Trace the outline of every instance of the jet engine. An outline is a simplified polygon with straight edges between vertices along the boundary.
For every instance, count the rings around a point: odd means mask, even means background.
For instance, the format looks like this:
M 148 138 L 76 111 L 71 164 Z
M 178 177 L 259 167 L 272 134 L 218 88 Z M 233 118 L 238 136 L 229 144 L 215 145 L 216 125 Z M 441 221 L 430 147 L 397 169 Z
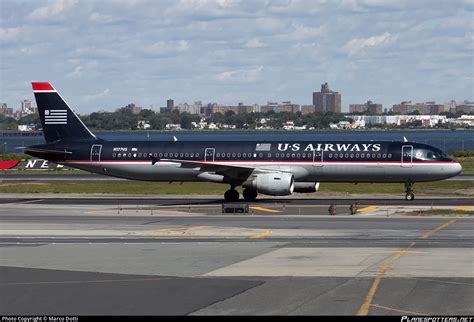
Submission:
M 294 190 L 294 178 L 292 174 L 288 173 L 261 173 L 253 176 L 243 184 L 243 187 L 248 189 L 255 190 L 260 193 L 268 195 L 277 196 L 283 196 L 292 194 Z
M 295 182 L 294 191 L 294 192 L 299 193 L 313 193 L 318 191 L 319 187 L 319 182 Z

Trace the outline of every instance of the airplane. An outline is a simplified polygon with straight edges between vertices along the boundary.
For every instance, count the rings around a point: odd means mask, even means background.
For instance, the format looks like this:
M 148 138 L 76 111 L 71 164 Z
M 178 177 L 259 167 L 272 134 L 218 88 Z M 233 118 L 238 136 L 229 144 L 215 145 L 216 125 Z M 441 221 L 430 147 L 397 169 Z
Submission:
M 443 180 L 458 175 L 462 170 L 461 165 L 439 149 L 426 144 L 405 141 L 324 141 L 316 139 L 297 141 L 289 139 L 284 141 L 180 141 L 176 137 L 171 141 L 107 141 L 99 138 L 89 130 L 49 82 L 33 82 L 32 86 L 38 109 L 46 143 L 25 148 L 25 153 L 59 164 L 99 174 L 128 179 L 150 181 L 199 181 L 228 184 L 231 188 L 224 193 L 225 202 L 236 202 L 241 197 L 235 187 L 243 186 L 243 198 L 247 201 L 255 201 L 259 193 L 274 196 L 286 196 L 296 192 L 310 193 L 318 191 L 320 182 L 337 182 L 404 183 L 407 201 L 414 200 L 413 186 L 415 182 Z

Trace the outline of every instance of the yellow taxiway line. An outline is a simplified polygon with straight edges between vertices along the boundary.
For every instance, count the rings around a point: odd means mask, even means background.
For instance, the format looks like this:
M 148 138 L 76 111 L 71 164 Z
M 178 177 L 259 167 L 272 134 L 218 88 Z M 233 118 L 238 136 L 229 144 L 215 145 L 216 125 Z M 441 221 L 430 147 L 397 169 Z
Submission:
M 468 211 L 472 209 L 474 209 L 474 206 L 461 206 L 455 209 L 457 211 Z
M 378 208 L 380 208 L 380 206 L 369 206 L 359 209 L 357 209 L 357 212 L 365 212 L 377 209 Z
M 398 250 L 395 254 L 391 256 L 385 261 L 380 269 L 377 273 L 373 283 L 363 303 L 359 309 L 356 315 L 368 315 L 371 306 L 377 307 L 377 305 L 372 303 L 374 297 L 379 287 L 380 283 L 382 279 L 388 271 L 392 268 L 395 263 L 401 256 L 405 254 L 410 254 L 414 252 L 410 249 L 417 243 L 411 242 L 409 246 L 403 249 Z M 426 239 L 430 237 L 437 232 L 446 227 L 457 221 L 455 220 L 451 220 L 427 232 L 423 233 L 420 237 L 422 239 Z
M 274 213 L 279 213 L 283 211 L 281 211 L 272 209 L 261 207 L 256 206 L 253 206 L 249 207 L 249 208 L 260 211 Z
M 452 220 L 439 226 L 435 228 L 434 229 L 424 233 L 421 237 L 422 239 L 426 239 L 428 238 L 440 230 L 447 227 L 455 222 L 456 222 L 456 220 Z

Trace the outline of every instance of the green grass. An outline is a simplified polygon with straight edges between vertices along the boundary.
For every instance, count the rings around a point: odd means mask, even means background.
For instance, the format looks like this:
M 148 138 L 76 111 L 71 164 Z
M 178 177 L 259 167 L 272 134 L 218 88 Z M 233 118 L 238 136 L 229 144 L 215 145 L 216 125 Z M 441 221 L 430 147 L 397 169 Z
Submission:
M 457 157 L 459 158 L 454 158 L 462 165 L 463 169 L 462 174 L 474 174 L 474 157 Z
M 41 182 L 8 182 L 0 183 L 0 193 L 59 193 L 112 194 L 145 194 L 166 195 L 173 194 L 190 195 L 194 194 L 211 195 L 221 195 L 228 189 L 228 185 L 199 182 L 174 183 L 154 182 L 128 181 L 43 181 Z M 321 183 L 320 192 L 324 193 L 347 194 L 391 194 L 404 195 L 404 188 L 403 184 L 378 184 L 360 183 L 356 185 L 347 183 Z M 474 181 L 443 181 L 441 182 L 419 183 L 414 185 L 415 193 L 439 195 L 459 195 L 470 196 L 474 195 Z

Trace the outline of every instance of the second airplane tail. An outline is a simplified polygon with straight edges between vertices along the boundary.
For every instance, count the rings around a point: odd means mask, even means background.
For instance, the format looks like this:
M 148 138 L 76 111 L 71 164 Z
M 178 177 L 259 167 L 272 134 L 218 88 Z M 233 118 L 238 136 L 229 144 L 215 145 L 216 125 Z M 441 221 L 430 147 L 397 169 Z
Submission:
M 84 124 L 63 99 L 50 83 L 46 82 L 33 82 L 32 86 L 37 105 L 45 139 L 47 143 L 62 141 L 91 140 L 97 140 L 97 138 Z

